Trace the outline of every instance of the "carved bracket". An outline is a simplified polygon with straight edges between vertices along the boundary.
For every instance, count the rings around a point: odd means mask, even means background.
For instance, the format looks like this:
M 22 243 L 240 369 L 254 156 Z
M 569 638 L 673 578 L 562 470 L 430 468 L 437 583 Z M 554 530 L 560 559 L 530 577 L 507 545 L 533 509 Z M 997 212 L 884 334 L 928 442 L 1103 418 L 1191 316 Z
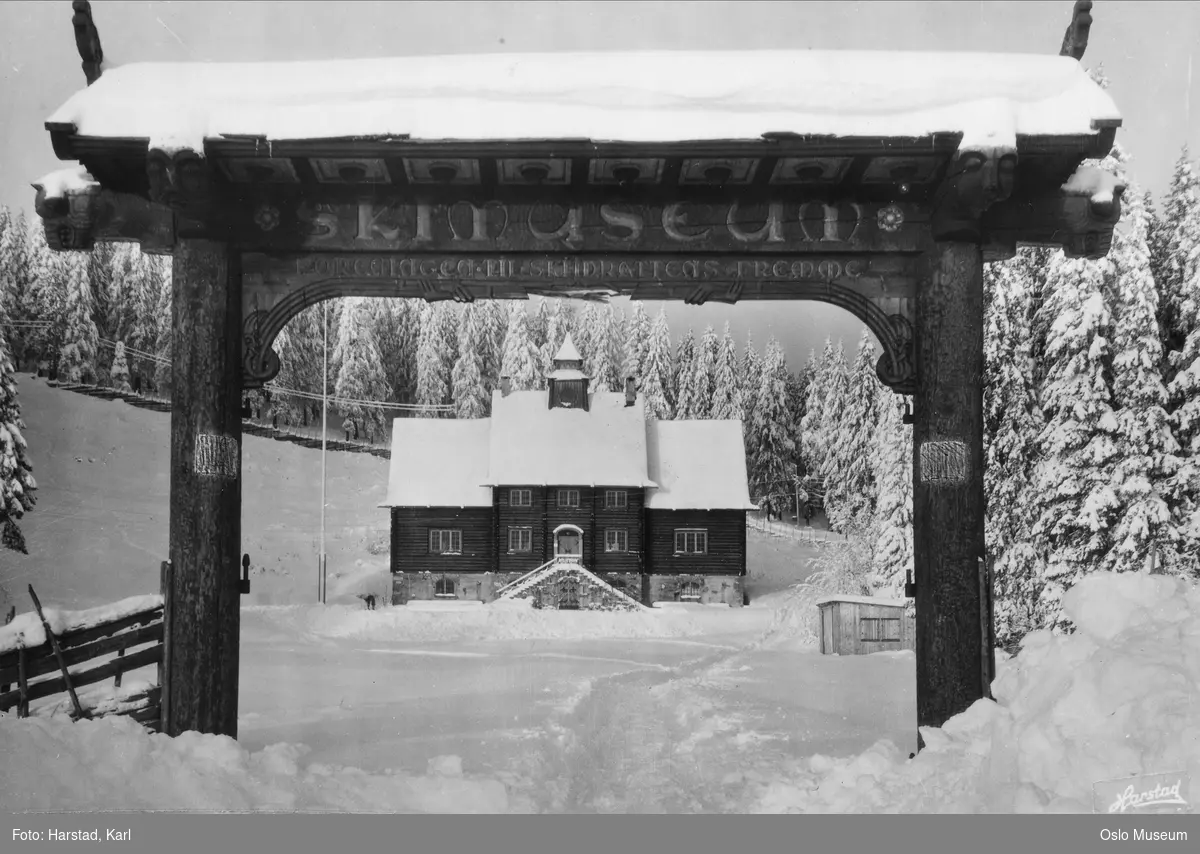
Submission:
M 1126 185 L 1114 179 L 1099 193 L 1073 190 L 1069 184 L 1057 193 L 1030 198 L 1011 199 L 995 206 L 984 215 L 981 225 L 985 238 L 985 260 L 998 260 L 1012 256 L 1018 243 L 1061 247 L 1067 256 L 1094 259 L 1105 257 L 1111 248 L 1113 231 L 1121 216 L 1121 201 Z
M 63 196 L 48 197 L 44 186 L 36 184 L 35 211 L 42 220 L 48 245 L 57 251 L 90 250 L 97 241 L 139 242 L 144 252 L 151 254 L 171 254 L 174 243 L 174 218 L 170 210 L 134 195 L 102 190 L 97 183 L 82 189 L 67 190 Z
M 958 152 L 953 160 L 948 174 L 939 187 L 934 198 L 934 207 L 931 223 L 933 240 L 940 241 L 981 242 L 980 217 L 993 205 L 1010 197 L 1015 184 L 1017 156 L 1013 150 L 1005 148 L 981 150 L 967 150 Z
M 897 394 L 912 395 L 916 390 L 916 372 L 914 338 L 912 318 L 906 314 L 893 314 L 888 317 L 886 330 L 871 327 L 883 346 L 884 353 L 877 362 L 876 373 L 880 382 Z
M 285 319 L 268 338 L 267 329 L 270 317 L 268 311 L 256 310 L 247 315 L 243 324 L 243 388 L 248 389 L 260 388 L 276 376 L 280 369 L 280 360 L 272 345 L 276 335 L 290 317 Z

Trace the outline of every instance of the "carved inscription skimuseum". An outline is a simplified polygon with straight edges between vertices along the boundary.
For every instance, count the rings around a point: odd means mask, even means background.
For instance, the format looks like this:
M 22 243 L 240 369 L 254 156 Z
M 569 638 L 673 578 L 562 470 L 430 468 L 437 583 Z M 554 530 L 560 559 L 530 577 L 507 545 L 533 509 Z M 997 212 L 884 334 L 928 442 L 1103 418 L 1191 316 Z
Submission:
M 519 203 L 460 200 L 446 203 L 367 201 L 350 204 L 302 204 L 290 211 L 280 211 L 268 202 L 260 206 L 253 219 L 260 238 L 268 243 L 289 238 L 295 249 L 315 251 L 349 251 L 678 252 L 717 251 L 757 253 L 855 251 L 907 252 L 919 250 L 918 212 L 910 206 L 818 201 L 769 201 L 755 204 L 678 201 L 650 204 L 631 202 L 561 204 L 550 202 Z

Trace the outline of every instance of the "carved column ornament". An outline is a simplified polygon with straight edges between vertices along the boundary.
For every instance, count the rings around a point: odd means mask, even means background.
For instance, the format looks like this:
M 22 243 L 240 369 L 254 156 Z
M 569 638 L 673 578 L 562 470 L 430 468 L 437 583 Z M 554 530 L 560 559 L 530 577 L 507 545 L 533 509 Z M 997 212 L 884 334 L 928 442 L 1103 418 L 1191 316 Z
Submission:
M 950 166 L 950 171 L 937 190 L 931 222 L 934 241 L 982 242 L 980 218 L 993 205 L 1010 197 L 1014 188 L 1017 162 L 1017 155 L 1013 150 L 1000 148 L 984 151 L 959 151 Z
M 153 149 L 148 152 L 146 164 L 149 197 L 152 202 L 170 207 L 178 216 L 176 227 L 181 237 L 209 237 L 220 238 L 228 226 L 223 217 L 217 216 L 220 206 L 211 166 L 207 160 L 194 150 L 184 149 L 172 152 L 161 149 Z
M 102 75 L 103 53 L 98 32 L 93 19 L 89 0 L 75 0 L 72 4 L 73 13 L 72 20 L 78 53 L 83 61 L 81 65 L 89 86 Z

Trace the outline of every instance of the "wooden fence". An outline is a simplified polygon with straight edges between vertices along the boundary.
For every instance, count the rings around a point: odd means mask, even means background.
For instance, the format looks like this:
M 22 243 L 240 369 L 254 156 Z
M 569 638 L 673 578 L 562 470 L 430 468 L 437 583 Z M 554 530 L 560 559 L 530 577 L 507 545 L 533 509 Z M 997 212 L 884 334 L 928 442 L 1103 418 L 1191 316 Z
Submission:
M 747 513 L 747 527 L 764 533 L 818 546 L 828 544 L 847 542 L 847 536 L 823 528 L 817 528 L 809 526 L 797 526 L 791 523 L 771 520 Z
M 160 722 L 164 652 L 164 607 L 159 604 L 94 625 L 54 634 L 31 587 L 30 592 L 45 630 L 46 640 L 39 647 L 22 647 L 0 654 L 0 712 L 16 708 L 19 717 L 28 717 L 30 702 L 61 693 L 70 694 L 74 718 L 116 715 L 129 716 L 151 729 L 159 730 Z M 87 707 L 77 694 L 77 688 L 113 679 L 115 687 L 120 687 L 122 675 L 150 665 L 158 665 L 158 683 L 144 691 Z M 107 659 L 103 664 L 81 667 L 102 658 Z

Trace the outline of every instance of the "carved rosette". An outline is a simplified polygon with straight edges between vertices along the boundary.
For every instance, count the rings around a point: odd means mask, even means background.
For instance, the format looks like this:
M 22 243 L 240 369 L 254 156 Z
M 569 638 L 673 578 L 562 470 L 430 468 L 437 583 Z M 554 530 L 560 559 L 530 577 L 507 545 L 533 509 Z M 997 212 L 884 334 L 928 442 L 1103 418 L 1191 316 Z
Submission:
M 915 393 L 916 385 L 913 326 L 909 319 L 901 315 L 892 315 L 888 317 L 890 334 L 877 334 L 884 346 L 884 353 L 877 362 L 876 373 L 880 382 L 896 393 L 910 395 Z
M 250 313 L 245 319 L 243 325 L 243 386 L 246 390 L 259 388 L 277 376 L 280 369 L 280 361 L 278 355 L 266 341 L 265 327 L 269 312 L 258 310 Z

